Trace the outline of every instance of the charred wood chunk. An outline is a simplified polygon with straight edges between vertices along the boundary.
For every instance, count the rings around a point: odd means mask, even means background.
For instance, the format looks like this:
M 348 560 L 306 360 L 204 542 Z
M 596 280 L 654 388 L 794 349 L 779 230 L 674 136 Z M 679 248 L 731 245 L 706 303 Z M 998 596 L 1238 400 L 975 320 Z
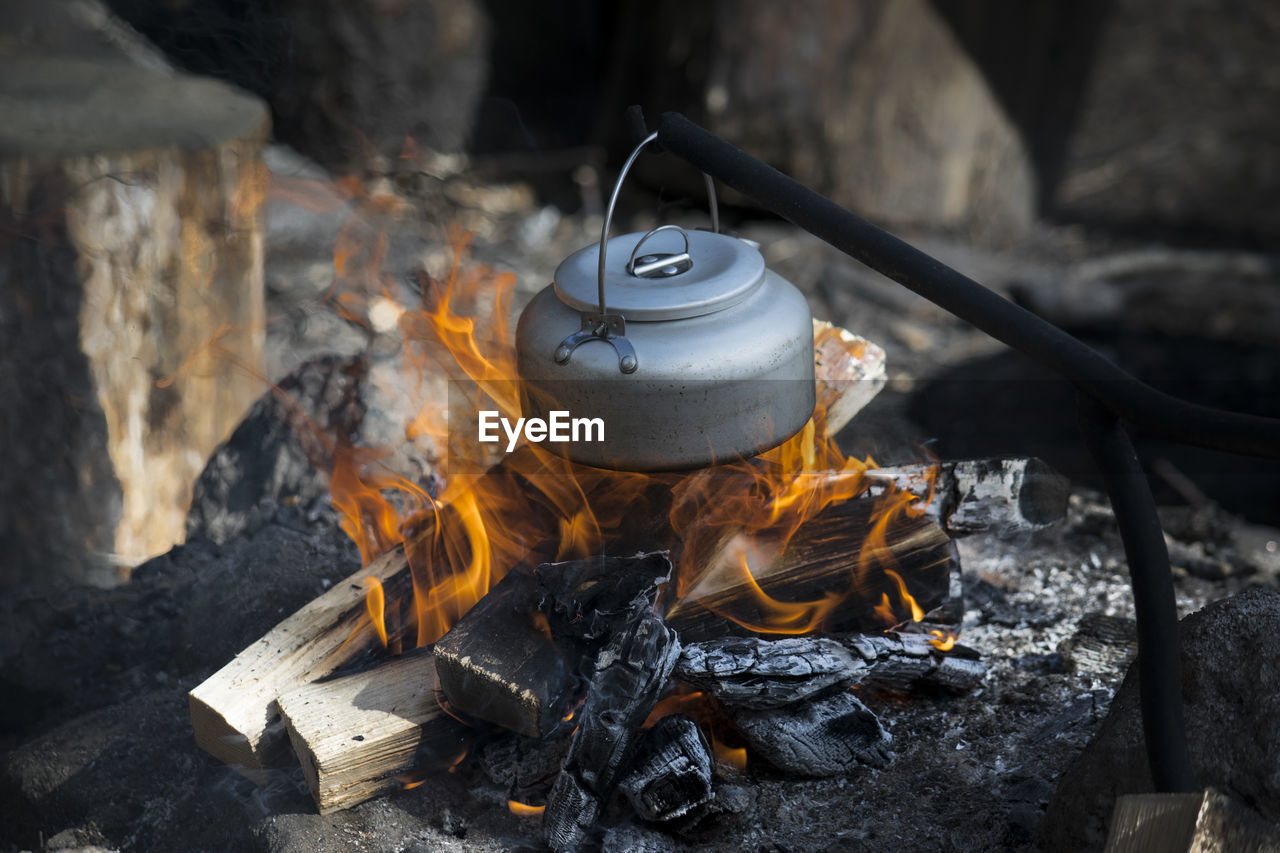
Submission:
M 558 775 L 570 744 L 569 737 L 538 739 L 519 736 L 512 733 L 489 742 L 478 752 L 478 766 L 490 781 L 504 787 L 509 798 L 522 802 L 544 802 Z
M 629 621 L 638 608 L 652 610 L 661 584 L 671 577 L 672 566 L 666 552 L 653 552 L 629 557 L 596 556 L 580 560 L 541 564 L 535 571 L 541 594 L 541 606 L 549 616 L 556 631 L 586 641 L 601 641 L 611 636 Z
M 435 644 L 436 667 L 441 687 L 450 704 L 456 709 L 530 737 L 544 737 L 553 731 L 561 722 L 579 682 L 577 673 L 579 649 L 554 642 L 545 617 L 537 608 L 539 592 L 532 576 L 518 569 L 510 572 Z
M 803 637 L 769 640 L 753 637 L 727 637 L 683 646 L 676 670 L 676 677 L 717 697 L 728 707 L 760 710 L 785 706 L 845 689 L 859 681 L 868 671 L 870 664 L 835 640 L 818 637 Z
M 712 788 L 712 759 L 709 748 L 697 726 L 688 716 L 672 715 L 661 719 L 643 736 L 632 770 L 620 786 L 641 819 L 661 823 L 695 816 L 715 797 Z
M 544 840 L 554 851 L 575 850 L 583 845 L 603 805 L 629 765 L 642 724 L 659 699 L 680 655 L 677 635 L 656 615 L 646 608 L 636 608 L 625 625 L 610 639 L 597 656 L 595 673 L 578 716 L 580 722 L 561 773 L 553 789 L 544 815 L 543 830 Z
M 878 719 L 856 696 L 846 691 L 821 700 L 780 708 L 731 711 L 734 723 L 747 741 L 752 752 L 782 771 L 799 776 L 825 777 L 847 774 L 865 766 L 883 768 L 892 760 L 891 736 Z
M 1065 516 L 1070 487 L 1067 479 L 1037 458 L 993 458 L 942 462 L 935 465 L 914 465 L 875 469 L 867 473 L 874 480 L 891 483 L 894 487 L 924 496 L 932 493 L 933 498 L 926 513 L 939 522 L 949 533 L 964 534 L 983 532 L 1006 534 L 1046 527 Z
M 885 632 L 881 634 L 851 634 L 839 638 L 846 648 L 863 659 L 868 666 L 861 683 L 897 690 L 917 689 L 922 686 L 933 686 L 961 693 L 980 684 L 986 670 L 976 651 L 966 646 L 955 645 L 944 652 L 936 646 L 936 638 L 923 634 Z

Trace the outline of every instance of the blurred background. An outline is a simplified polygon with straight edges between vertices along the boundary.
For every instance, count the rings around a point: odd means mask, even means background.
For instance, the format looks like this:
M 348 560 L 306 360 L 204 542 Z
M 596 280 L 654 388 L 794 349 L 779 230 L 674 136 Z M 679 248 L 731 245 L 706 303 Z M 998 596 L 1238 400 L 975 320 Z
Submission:
M 616 169 L 634 143 L 623 112 L 638 103 L 650 118 L 673 109 L 1083 338 L 1153 385 L 1208 404 L 1280 416 L 1280 58 L 1280 3 L 1225 0 L 799 0 L 710 0 L 704 3 L 475 0 L 10 0 L 0 12 L 0 61 L 61 57 L 149 73 L 214 78 L 266 106 L 271 127 L 259 153 L 269 174 L 262 211 L 264 328 L 257 369 L 277 381 L 317 356 L 367 352 L 369 333 L 327 307 L 347 258 L 334 245 L 379 246 L 376 263 L 394 278 L 448 264 L 449 226 L 469 231 L 475 258 L 520 276 L 514 310 L 547 282 L 560 258 L 595 239 Z M 845 448 L 887 464 L 922 455 L 1038 454 L 1084 485 L 1095 481 L 1075 434 L 1071 390 L 906 291 L 754 207 L 749 199 L 729 193 L 724 199 L 729 227 L 762 242 L 767 262 L 807 293 L 815 314 L 879 342 L 888 350 L 890 388 L 839 437 Z M 65 403 L 43 394 L 39 416 L 0 415 L 9 463 L 0 477 L 0 540 L 14 565 L 72 565 L 66 574 L 107 584 L 117 577 L 92 555 L 115 554 L 114 567 L 158 552 L 121 555 L 115 530 L 121 513 L 151 513 L 144 497 L 134 510 L 117 473 L 87 474 L 50 464 L 59 444 L 29 455 L 32 425 Z M 1221 506 L 1264 522 L 1280 521 L 1280 469 L 1139 438 L 1162 503 Z M 705 218 L 700 177 L 669 154 L 642 157 L 623 201 L 622 228 Z M 105 531 L 73 542 L 51 534 L 33 484 L 60 478 L 64 503 L 95 483 L 86 526 Z M 17 357 L 24 337 L 43 336 L 27 315 L 8 309 L 9 363 L 29 376 L 34 362 Z M 40 160 L 40 138 L 0 150 L 0 163 Z M 68 94 L 33 94 L 33 84 L 6 92 L 9 104 L 50 104 Z M 86 404 L 65 434 L 106 432 Z M 238 404 L 219 428 L 225 438 L 248 404 Z M 9 376 L 9 400 L 22 398 L 25 378 Z M 374 225 L 351 231 L 352 210 Z M 213 448 L 207 441 L 187 454 L 202 460 Z

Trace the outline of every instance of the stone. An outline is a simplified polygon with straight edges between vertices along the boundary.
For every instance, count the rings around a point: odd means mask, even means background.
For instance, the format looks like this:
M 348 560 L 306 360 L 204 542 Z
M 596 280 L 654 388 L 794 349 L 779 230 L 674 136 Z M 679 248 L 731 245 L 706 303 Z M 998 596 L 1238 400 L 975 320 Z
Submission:
M 1280 706 L 1280 591 L 1259 587 L 1210 605 L 1180 622 L 1183 689 L 1187 734 L 1193 765 L 1200 784 L 1229 791 L 1273 822 L 1280 820 L 1280 729 L 1275 724 Z M 1117 796 L 1153 791 L 1142 732 L 1136 668 L 1131 667 L 1097 736 L 1064 774 L 1039 830 L 1046 850 L 1101 849 Z

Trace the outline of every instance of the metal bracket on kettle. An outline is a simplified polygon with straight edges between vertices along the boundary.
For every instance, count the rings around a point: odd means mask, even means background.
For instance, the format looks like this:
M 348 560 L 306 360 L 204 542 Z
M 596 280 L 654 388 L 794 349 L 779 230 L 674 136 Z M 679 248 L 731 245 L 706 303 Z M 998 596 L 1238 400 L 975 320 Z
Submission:
M 565 365 L 579 345 L 591 340 L 599 340 L 611 345 L 619 357 L 619 370 L 625 374 L 635 373 L 639 365 L 634 347 L 625 336 L 625 319 L 622 314 L 608 313 L 605 292 L 606 251 L 614 211 L 624 178 L 644 147 L 659 138 L 655 131 L 638 144 L 623 165 L 613 189 L 606 211 L 598 251 L 598 312 L 582 312 L 580 330 L 568 336 L 559 344 L 553 356 L 556 363 Z M 646 278 L 676 275 L 691 268 L 692 260 L 689 254 L 688 237 L 685 233 L 685 251 L 679 255 L 654 254 L 637 258 L 636 253 L 644 242 L 657 231 L 674 229 L 684 233 L 678 226 L 666 225 L 654 229 L 640 239 L 627 264 L 627 273 Z M 719 233 L 719 216 L 718 203 L 712 178 L 704 172 L 713 232 Z
M 560 364 L 566 363 L 576 348 L 589 340 L 599 340 L 611 345 L 619 357 L 619 370 L 626 375 L 636 371 L 638 364 L 634 348 L 629 340 L 625 337 L 625 320 L 622 315 L 585 312 L 582 315 L 582 325 L 580 330 L 564 339 L 554 352 L 554 360 Z

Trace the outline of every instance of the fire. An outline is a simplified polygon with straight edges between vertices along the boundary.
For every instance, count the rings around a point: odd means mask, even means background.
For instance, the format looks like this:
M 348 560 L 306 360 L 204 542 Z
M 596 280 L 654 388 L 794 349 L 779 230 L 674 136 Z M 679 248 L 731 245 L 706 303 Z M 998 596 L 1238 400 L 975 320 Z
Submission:
M 954 631 L 934 629 L 929 632 L 935 639 L 929 641 L 933 646 L 941 651 L 946 652 L 952 650 L 956 644 L 959 637 Z
M 541 816 L 546 809 L 546 805 L 530 805 L 514 800 L 508 800 L 508 807 L 511 813 L 517 816 L 525 817 L 534 816 Z
M 880 498 L 872 525 L 852 570 L 833 587 L 794 597 L 782 594 L 766 577 L 769 567 L 805 534 L 805 525 L 832 507 L 864 494 L 874 485 L 875 460 L 845 457 L 827 431 L 822 408 L 793 438 L 757 457 L 683 475 L 624 473 L 582 468 L 535 445 L 523 445 L 492 468 L 489 460 L 467 459 L 464 471 L 449 446 L 450 424 L 467 423 L 481 407 L 515 420 L 520 412 L 511 306 L 515 277 L 467 260 L 471 237 L 456 230 L 449 235 L 453 261 L 437 279 L 420 273 L 418 304 L 402 304 L 395 279 L 383 269 L 389 250 L 386 224 L 403 214 L 405 203 L 349 180 L 321 194 L 295 180 L 272 185 L 273 198 L 305 199 L 309 205 L 346 204 L 354 213 L 334 245 L 332 305 L 345 317 L 370 329 L 399 331 L 405 372 L 423 383 L 442 375 L 452 380 L 454 410 L 424 403 L 404 427 L 404 440 L 431 443 L 443 486 L 437 495 L 391 471 L 384 451 L 338 441 L 332 451 L 331 493 L 345 532 L 356 542 L 365 563 L 398 544 L 404 547 L 412 574 L 413 598 L 406 616 L 387 604 L 381 585 L 368 584 L 368 613 L 379 638 L 387 644 L 403 630 L 420 646 L 436 641 L 512 567 L 597 554 L 610 549 L 669 548 L 678 556 L 674 598 L 696 598 L 710 580 L 729 582 L 748 599 L 750 617 L 706 601 L 706 607 L 760 634 L 802 634 L 821 629 L 872 572 L 893 582 L 876 611 L 887 625 L 924 616 L 908 589 L 910 579 L 894 559 L 886 537 L 902 519 L 917 516 L 928 501 L 891 489 Z M 387 625 L 388 615 L 407 624 Z
M 712 744 L 713 752 L 717 759 L 724 762 L 733 767 L 740 773 L 745 773 L 748 761 L 748 755 L 745 747 L 732 748 L 717 739 L 712 738 Z

